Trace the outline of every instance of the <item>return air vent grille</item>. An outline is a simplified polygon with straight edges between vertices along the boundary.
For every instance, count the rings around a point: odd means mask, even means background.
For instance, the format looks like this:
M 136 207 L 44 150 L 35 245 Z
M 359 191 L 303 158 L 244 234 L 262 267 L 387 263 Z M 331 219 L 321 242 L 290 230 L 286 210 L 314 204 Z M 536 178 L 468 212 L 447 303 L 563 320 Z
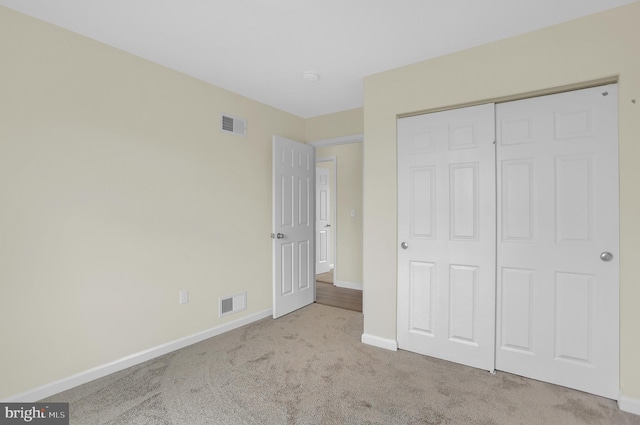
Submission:
M 219 317 L 221 317 L 241 311 L 246 309 L 246 291 L 238 294 L 227 296 L 219 298 Z
M 221 127 L 222 131 L 239 135 L 246 136 L 246 120 L 236 117 L 231 116 L 226 114 L 221 114 Z
M 229 313 L 233 311 L 233 298 L 225 298 L 227 299 L 222 299 L 221 304 L 221 314 L 224 314 Z

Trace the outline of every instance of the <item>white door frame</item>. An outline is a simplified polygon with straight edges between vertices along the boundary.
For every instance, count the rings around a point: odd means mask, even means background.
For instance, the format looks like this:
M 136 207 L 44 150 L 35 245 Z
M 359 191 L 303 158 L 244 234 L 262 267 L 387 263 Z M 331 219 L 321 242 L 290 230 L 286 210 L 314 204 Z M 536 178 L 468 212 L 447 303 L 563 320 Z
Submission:
M 316 157 L 316 163 L 333 161 L 333 173 L 331 176 L 332 181 L 331 185 L 331 204 L 332 215 L 334 222 L 332 223 L 333 233 L 333 259 L 334 267 L 333 271 L 334 275 L 334 286 L 337 278 L 338 264 L 338 255 L 337 244 L 338 236 L 337 209 L 337 160 L 336 156 L 331 156 L 327 157 Z M 364 134 L 357 134 L 353 135 L 335 138 L 319 140 L 307 143 L 316 149 L 322 147 L 356 143 L 363 143 L 363 160 L 364 158 Z

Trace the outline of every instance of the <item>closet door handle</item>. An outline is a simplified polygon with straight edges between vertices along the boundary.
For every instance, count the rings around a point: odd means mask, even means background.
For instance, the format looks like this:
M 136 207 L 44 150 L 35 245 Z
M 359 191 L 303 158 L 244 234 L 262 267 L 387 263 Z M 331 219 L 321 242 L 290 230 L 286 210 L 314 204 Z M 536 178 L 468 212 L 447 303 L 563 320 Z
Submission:
M 611 261 L 613 258 L 613 254 L 612 254 L 609 252 L 602 252 L 600 256 L 601 260 L 607 262 Z

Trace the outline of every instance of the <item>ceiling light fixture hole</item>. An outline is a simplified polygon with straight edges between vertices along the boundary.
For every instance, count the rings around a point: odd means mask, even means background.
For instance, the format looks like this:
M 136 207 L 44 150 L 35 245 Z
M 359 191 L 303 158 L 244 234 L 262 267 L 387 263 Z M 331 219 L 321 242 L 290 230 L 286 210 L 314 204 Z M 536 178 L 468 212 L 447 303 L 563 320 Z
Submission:
M 308 82 L 315 82 L 319 80 L 319 74 L 315 72 L 311 71 L 308 71 L 303 74 L 303 76 L 304 80 Z

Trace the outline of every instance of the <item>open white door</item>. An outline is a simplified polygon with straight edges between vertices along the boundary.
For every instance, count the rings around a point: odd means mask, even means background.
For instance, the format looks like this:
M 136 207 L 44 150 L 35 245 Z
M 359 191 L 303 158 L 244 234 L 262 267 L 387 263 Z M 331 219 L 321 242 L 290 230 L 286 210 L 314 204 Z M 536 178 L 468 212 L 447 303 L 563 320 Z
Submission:
M 330 230 L 331 222 L 330 193 L 329 170 L 324 168 L 316 167 L 316 274 L 329 272 L 331 268 L 331 234 Z
M 400 348 L 487 370 L 494 370 L 495 312 L 495 181 L 494 104 L 479 106 L 398 119 L 398 310 L 397 335 Z
M 273 235 L 273 317 L 277 318 L 314 302 L 315 296 L 315 249 L 314 242 L 315 220 L 314 216 L 315 206 L 315 188 L 314 181 L 315 167 L 314 150 L 311 146 L 273 135 Z

